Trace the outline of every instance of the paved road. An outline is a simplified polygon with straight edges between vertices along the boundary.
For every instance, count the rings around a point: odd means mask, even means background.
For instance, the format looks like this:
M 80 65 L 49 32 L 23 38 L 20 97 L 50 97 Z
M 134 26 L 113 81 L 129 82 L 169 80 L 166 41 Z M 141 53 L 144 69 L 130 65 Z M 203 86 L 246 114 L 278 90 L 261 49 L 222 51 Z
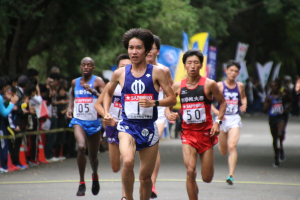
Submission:
M 235 176 L 235 181 L 233 186 L 229 186 L 224 182 L 228 174 L 227 158 L 221 156 L 216 147 L 214 148 L 215 152 L 215 175 L 212 183 L 208 184 L 202 182 L 200 175 L 200 162 L 197 169 L 198 173 L 199 199 L 226 200 L 233 200 L 237 199 L 248 200 L 291 200 L 300 199 L 300 143 L 299 124 L 300 118 L 291 118 L 287 128 L 287 135 L 285 143 L 286 161 L 277 168 L 272 168 L 273 156 L 272 143 L 266 116 L 253 116 L 251 117 L 243 117 L 243 127 L 240 140 L 238 147 L 239 158 Z M 77 190 L 79 177 L 76 163 L 76 159 L 68 159 L 62 162 L 48 164 L 44 164 L 24 170 L 0 175 L 0 200 L 15 199 L 63 199 L 90 199 L 117 200 L 121 198 L 121 189 L 120 172 L 115 174 L 111 171 L 109 161 L 108 152 L 99 154 L 100 163 L 99 168 L 99 174 L 101 181 L 101 190 L 98 196 L 93 196 L 90 191 L 91 185 L 91 167 L 87 165 L 86 173 L 87 191 L 85 197 L 76 197 L 75 195 Z M 161 157 L 162 161 L 157 184 L 158 200 L 184 200 L 188 199 L 185 186 L 185 180 L 186 176 L 182 158 L 181 143 L 179 139 L 161 140 L 160 147 Z M 134 198 L 139 200 L 139 182 L 137 180 L 134 187 Z M 136 158 L 135 171 L 136 178 L 138 178 L 139 161 L 137 154 Z

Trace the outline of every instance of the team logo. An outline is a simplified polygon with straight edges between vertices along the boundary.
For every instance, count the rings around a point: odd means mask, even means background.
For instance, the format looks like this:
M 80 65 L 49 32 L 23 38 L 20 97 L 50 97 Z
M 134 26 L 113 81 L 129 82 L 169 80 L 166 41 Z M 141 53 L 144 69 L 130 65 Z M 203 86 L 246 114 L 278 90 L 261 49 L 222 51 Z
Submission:
M 129 127 L 127 126 L 125 126 L 125 129 L 129 129 Z
M 203 101 L 204 100 L 204 96 L 199 96 L 199 101 Z
M 181 92 L 182 96 L 183 94 L 187 94 L 187 90 L 182 90 Z
M 151 75 L 149 74 L 145 75 L 149 78 Z
M 136 80 L 132 83 L 131 88 L 132 92 L 136 94 L 142 94 L 145 90 L 145 84 L 140 80 Z
M 145 137 L 148 136 L 149 132 L 149 130 L 145 128 L 143 129 L 141 134 Z

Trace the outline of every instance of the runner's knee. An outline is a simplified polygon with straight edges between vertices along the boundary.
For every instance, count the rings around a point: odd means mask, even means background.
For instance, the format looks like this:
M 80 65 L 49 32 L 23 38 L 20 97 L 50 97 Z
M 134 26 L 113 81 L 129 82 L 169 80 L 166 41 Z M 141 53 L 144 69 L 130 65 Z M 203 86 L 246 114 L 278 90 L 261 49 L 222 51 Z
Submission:
M 221 148 L 220 144 L 219 146 L 219 151 L 221 154 L 221 155 L 225 156 L 227 153 L 227 149 L 225 148 Z
M 134 160 L 132 159 L 123 158 L 123 169 L 126 171 L 132 171 L 134 167 Z
M 187 177 L 191 179 L 196 179 L 197 173 L 195 168 L 191 167 L 187 167 Z
M 78 154 L 85 154 L 86 150 L 86 147 L 83 145 L 78 144 Z
M 202 178 L 203 182 L 208 183 L 210 183 L 212 181 L 213 177 L 213 175 L 206 175 L 208 174 L 204 175 L 202 173 Z

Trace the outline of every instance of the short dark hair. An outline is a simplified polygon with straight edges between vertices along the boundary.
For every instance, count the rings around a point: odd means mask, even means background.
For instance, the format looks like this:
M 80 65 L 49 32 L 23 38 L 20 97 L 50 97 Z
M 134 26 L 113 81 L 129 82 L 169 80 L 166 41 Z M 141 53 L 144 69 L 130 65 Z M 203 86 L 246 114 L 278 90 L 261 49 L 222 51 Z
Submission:
M 36 69 L 32 68 L 29 68 L 26 73 L 27 76 L 30 77 L 38 76 L 39 74 L 39 73 Z
M 203 62 L 203 55 L 200 50 L 188 50 L 183 56 L 182 60 L 184 64 L 185 64 L 188 57 L 196 55 L 194 56 L 197 56 L 199 58 L 201 65 Z
M 60 74 L 56 73 L 50 73 L 49 76 L 51 79 L 56 80 L 60 80 L 61 77 Z
M 130 60 L 130 58 L 128 54 L 120 54 L 117 58 L 117 66 L 119 66 L 120 61 L 126 59 Z
M 229 60 L 226 67 L 227 69 L 231 66 L 236 66 L 240 71 L 241 67 L 240 65 L 239 62 L 233 60 Z
M 36 86 L 35 85 L 30 83 L 27 88 L 26 88 L 24 92 L 25 96 L 31 96 L 32 92 L 36 91 Z
M 154 42 L 156 46 L 157 50 L 160 50 L 161 39 L 156 35 L 153 35 L 154 39 Z
M 132 29 L 131 29 L 124 34 L 123 36 L 123 40 L 122 40 L 124 48 L 128 50 L 129 42 L 132 38 L 136 38 L 142 40 L 145 48 L 145 52 L 147 53 L 151 51 L 153 43 L 154 43 L 154 38 L 152 33 L 150 30 L 138 28 L 138 29 L 136 28 Z
M 26 75 L 22 75 L 18 78 L 18 82 L 17 85 L 22 88 L 27 86 L 27 85 L 29 82 L 28 77 Z

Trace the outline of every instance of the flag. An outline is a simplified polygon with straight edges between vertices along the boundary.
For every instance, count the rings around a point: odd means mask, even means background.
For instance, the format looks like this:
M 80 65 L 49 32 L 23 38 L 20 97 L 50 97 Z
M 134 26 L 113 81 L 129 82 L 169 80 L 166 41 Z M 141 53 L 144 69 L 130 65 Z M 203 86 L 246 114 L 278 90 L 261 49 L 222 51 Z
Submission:
M 185 52 L 189 50 L 189 44 L 188 37 L 187 32 L 186 34 L 183 30 L 182 32 L 183 36 L 183 45 L 182 43 L 183 47 L 183 51 Z
M 208 78 L 213 79 L 211 80 L 216 80 L 216 71 L 217 55 L 217 48 L 214 46 L 209 46 L 208 54 L 208 58 L 206 72 L 208 74 Z
M 239 61 L 241 68 L 239 71 L 239 75 L 238 75 L 236 80 L 243 83 L 244 84 L 246 84 L 246 78 L 247 80 L 249 76 L 248 73 L 246 65 L 246 61 L 242 60 L 243 61 Z
M 171 73 L 171 75 L 173 79 L 175 78 L 175 74 L 177 69 L 177 66 L 179 61 L 180 55 L 182 51 L 181 49 L 173 47 L 174 46 L 165 45 L 161 45 L 160 50 L 160 51 L 157 62 L 169 68 Z
M 278 77 L 281 65 L 281 63 L 278 63 L 275 68 L 273 73 L 272 78 L 271 80 L 274 81 L 276 77 L 277 78 Z
M 238 42 L 236 54 L 235 59 L 238 63 L 239 62 L 244 61 L 249 45 L 244 43 Z

